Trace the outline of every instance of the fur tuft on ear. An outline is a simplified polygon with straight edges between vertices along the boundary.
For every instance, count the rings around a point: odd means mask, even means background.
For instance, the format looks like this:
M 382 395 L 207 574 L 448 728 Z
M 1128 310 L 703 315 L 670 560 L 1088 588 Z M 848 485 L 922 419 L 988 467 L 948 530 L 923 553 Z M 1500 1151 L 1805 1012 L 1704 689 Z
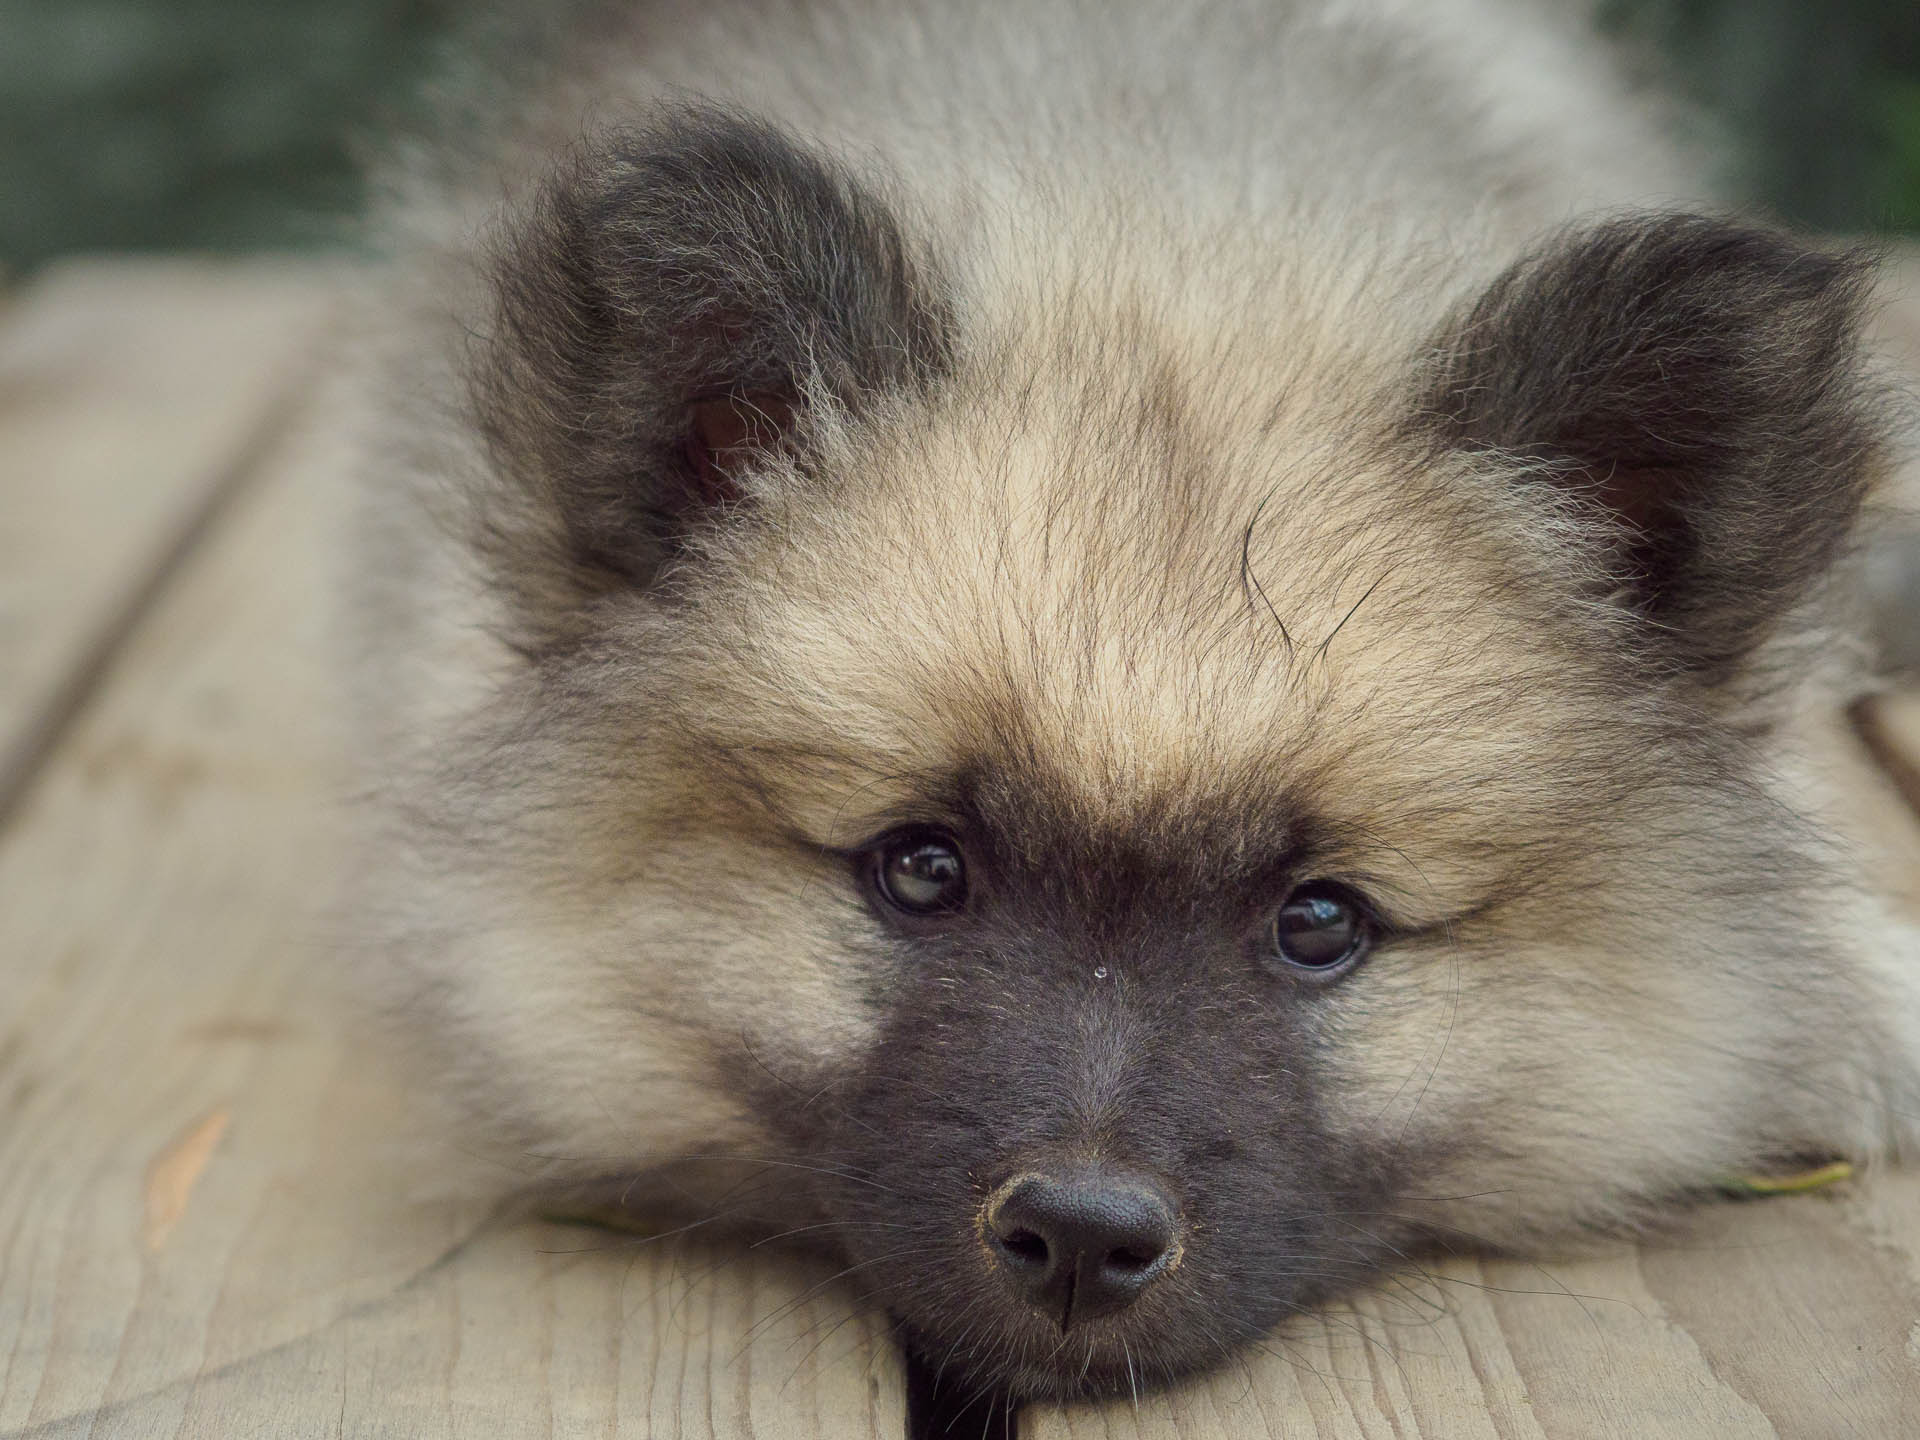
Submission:
M 542 532 L 573 582 L 539 587 L 542 595 L 648 583 L 691 527 L 741 502 L 745 469 L 777 449 L 804 465 L 808 406 L 822 398 L 856 416 L 875 394 L 926 385 L 946 366 L 945 305 L 926 264 L 912 256 L 895 216 L 856 178 L 769 127 L 725 110 L 689 108 L 665 112 L 647 127 L 611 130 L 583 144 L 505 224 L 493 264 L 494 324 L 476 352 L 471 384 L 480 428 L 514 507 L 535 512 L 539 523 L 491 526 L 508 545 Z M 511 558 L 518 570 L 538 560 L 521 552 Z
M 1777 233 L 1698 215 L 1654 214 L 1625 217 L 1562 235 L 1509 269 L 1445 328 L 1424 384 L 1418 423 L 1448 444 L 1499 451 L 1524 461 L 1529 482 L 1545 478 L 1602 530 L 1616 592 L 1650 622 L 1648 633 L 1670 662 L 1712 683 L 1731 674 L 1832 564 L 1849 531 L 1883 444 L 1884 424 L 1867 379 L 1859 331 L 1872 271 L 1869 256 L 1815 250 Z

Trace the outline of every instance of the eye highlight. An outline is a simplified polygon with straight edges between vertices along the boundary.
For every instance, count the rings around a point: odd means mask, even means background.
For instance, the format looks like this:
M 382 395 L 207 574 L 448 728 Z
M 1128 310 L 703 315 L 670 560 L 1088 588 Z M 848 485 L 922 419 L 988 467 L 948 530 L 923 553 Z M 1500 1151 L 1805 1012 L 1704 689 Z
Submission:
M 964 905 L 969 890 L 965 862 L 957 842 L 948 832 L 930 827 L 914 827 L 886 835 L 871 851 L 871 885 L 880 898 L 890 907 L 906 915 L 920 917 L 953 912 Z
M 1288 897 L 1273 918 L 1267 934 L 1274 957 L 1285 966 L 1323 980 L 1347 972 L 1365 958 L 1377 938 L 1378 925 L 1364 903 L 1350 889 L 1332 882 L 1314 881 L 1300 885 Z

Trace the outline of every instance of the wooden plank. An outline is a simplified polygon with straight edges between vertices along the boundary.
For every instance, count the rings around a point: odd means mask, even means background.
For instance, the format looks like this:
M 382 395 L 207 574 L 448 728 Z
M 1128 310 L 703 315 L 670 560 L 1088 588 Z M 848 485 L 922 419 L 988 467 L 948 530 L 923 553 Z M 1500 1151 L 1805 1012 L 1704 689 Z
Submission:
M 0 817 L 101 672 L 114 644 L 148 603 L 155 586 L 186 548 L 279 414 L 275 400 L 289 393 L 340 288 L 314 266 L 154 260 L 71 261 L 48 270 L 0 314 Z
M 1562 1440 L 1566 1437 L 1721 1437 L 1890 1436 L 1909 1433 L 1920 1410 L 1920 1174 L 1892 1172 L 1857 1182 L 1847 1192 L 1732 1204 L 1704 1216 L 1685 1238 L 1597 1259 L 1545 1264 L 1456 1260 L 1407 1274 L 1342 1311 L 1284 1328 L 1242 1365 L 1139 1404 L 1029 1409 L 1021 1433 L 1028 1440 L 1168 1440 L 1202 1435 L 1330 1440 Z
M 328 413 L 307 426 L 261 487 L 245 491 L 128 645 L 98 696 L 58 745 L 0 845 L 0 1436 L 888 1436 L 904 1433 L 904 1392 L 885 1328 L 800 1259 L 493 1220 L 468 1199 L 434 1193 L 430 1153 L 410 1146 L 395 1082 L 348 1042 L 355 1026 L 334 993 L 322 919 L 343 844 L 333 807 L 344 785 L 327 628 L 327 538 L 339 517 L 346 417 Z

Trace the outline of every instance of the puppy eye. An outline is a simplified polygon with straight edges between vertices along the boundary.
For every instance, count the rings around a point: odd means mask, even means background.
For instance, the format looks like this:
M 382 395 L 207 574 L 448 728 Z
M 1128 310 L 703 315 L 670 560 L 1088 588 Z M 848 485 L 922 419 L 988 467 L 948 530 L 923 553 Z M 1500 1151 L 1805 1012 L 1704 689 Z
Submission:
M 885 837 L 874 852 L 873 885 L 887 904 L 908 915 L 924 916 L 957 910 L 965 901 L 968 887 L 964 859 L 954 838 L 942 831 L 917 827 Z
M 1285 965 L 1323 978 L 1338 970 L 1350 969 L 1367 955 L 1377 936 L 1377 924 L 1363 903 L 1349 889 L 1330 882 L 1316 881 L 1297 886 L 1277 912 L 1271 926 L 1271 942 L 1274 953 Z

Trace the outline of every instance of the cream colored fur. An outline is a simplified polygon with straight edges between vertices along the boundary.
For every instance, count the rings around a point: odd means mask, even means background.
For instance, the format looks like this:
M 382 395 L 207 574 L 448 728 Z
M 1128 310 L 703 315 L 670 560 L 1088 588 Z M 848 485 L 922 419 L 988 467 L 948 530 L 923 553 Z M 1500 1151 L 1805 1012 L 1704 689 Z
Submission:
M 1755 731 L 1764 795 L 1674 770 L 1686 747 L 1607 688 L 1600 664 L 1549 650 L 1508 596 L 1578 549 L 1537 517 L 1457 500 L 1496 485 L 1464 457 L 1450 473 L 1410 473 L 1383 436 L 1384 414 L 1440 319 L 1546 232 L 1582 214 L 1687 201 L 1703 189 L 1574 18 L 1497 0 L 754 4 L 631 5 L 547 68 L 522 109 L 488 120 L 468 159 L 405 166 L 385 224 L 399 276 L 372 323 L 371 366 L 387 417 L 367 442 L 367 502 L 352 550 L 372 817 L 357 919 L 369 984 L 400 1017 L 428 1077 L 485 1129 L 515 1183 L 632 1176 L 682 1154 L 779 1155 L 783 1141 L 715 1072 L 715 1051 L 734 1041 L 798 1084 L 858 1062 L 878 1023 L 862 975 L 879 941 L 829 848 L 855 846 L 911 807 L 914 778 L 960 765 L 1009 725 L 1093 828 L 1276 775 L 1348 828 L 1335 865 L 1427 937 L 1384 949 L 1324 1013 L 1338 1048 L 1335 1123 L 1459 1152 L 1413 1209 L 1491 1245 L 1554 1246 L 1777 1154 L 1902 1155 L 1920 1141 L 1920 934 L 1867 853 L 1890 812 L 1835 716 L 1870 681 L 1822 592 L 1794 633 L 1823 657 L 1789 697 L 1796 721 Z M 489 463 L 462 421 L 462 335 L 484 324 L 483 241 L 552 154 L 592 127 L 688 95 L 770 116 L 870 178 L 954 274 L 966 338 L 943 404 L 824 424 L 834 500 L 777 462 L 748 482 L 772 524 L 718 535 L 672 626 L 641 596 L 607 601 L 598 660 L 567 717 L 535 703 L 502 601 L 463 544 L 464 496 Z M 1739 897 L 1703 880 L 1750 853 L 1825 880 L 1827 961 L 1752 974 Z M 1170 417 L 1143 448 L 1141 414 Z

